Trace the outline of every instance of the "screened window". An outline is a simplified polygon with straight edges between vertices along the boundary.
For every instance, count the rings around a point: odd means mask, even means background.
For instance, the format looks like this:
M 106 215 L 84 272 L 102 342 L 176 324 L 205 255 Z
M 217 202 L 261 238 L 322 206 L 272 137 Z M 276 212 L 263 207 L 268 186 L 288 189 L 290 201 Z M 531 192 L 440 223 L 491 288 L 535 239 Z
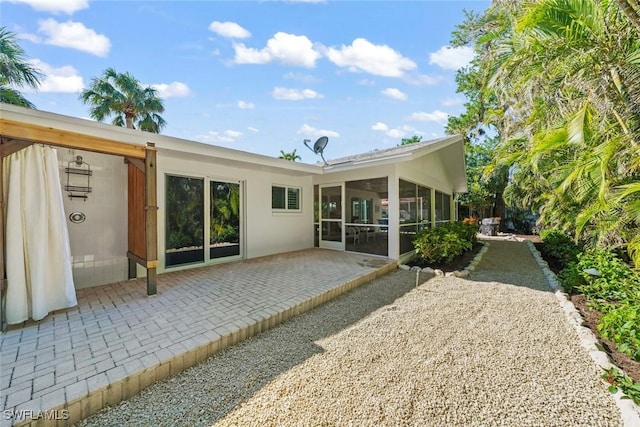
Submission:
M 436 191 L 435 195 L 436 203 L 435 210 L 436 208 L 436 222 L 441 223 L 450 221 L 451 217 L 450 206 L 450 195 Z
M 301 189 L 296 187 L 272 186 L 272 209 L 277 210 L 283 210 L 300 211 L 301 200 Z

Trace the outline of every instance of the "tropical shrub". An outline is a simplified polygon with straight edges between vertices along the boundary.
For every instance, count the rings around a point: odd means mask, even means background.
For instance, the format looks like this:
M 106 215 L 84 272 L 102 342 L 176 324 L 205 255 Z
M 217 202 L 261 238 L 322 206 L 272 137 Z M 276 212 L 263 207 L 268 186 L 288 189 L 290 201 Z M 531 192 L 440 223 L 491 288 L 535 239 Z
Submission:
M 567 293 L 571 294 L 575 294 L 581 286 L 587 284 L 584 272 L 580 270 L 579 266 L 577 261 L 570 261 L 566 267 L 559 272 L 557 276 L 562 286 Z
M 602 250 L 591 250 L 578 255 L 577 269 L 586 283 L 581 284 L 577 286 L 578 290 L 600 309 L 606 311 L 604 304 L 611 302 L 631 301 L 637 298 L 640 293 L 640 277 L 632 269 L 613 253 Z M 589 270 L 598 275 L 589 274 Z
M 597 328 L 602 337 L 609 339 L 615 343 L 618 350 L 630 356 L 635 360 L 640 361 L 640 276 L 615 254 L 611 252 L 602 250 L 592 250 L 577 254 L 577 261 L 571 262 L 559 275 L 563 287 L 569 292 L 577 291 L 585 295 L 590 305 L 602 313 L 598 323 Z
M 570 237 L 561 231 L 554 229 L 546 229 L 540 232 L 540 237 L 543 244 L 544 250 L 548 256 L 552 257 L 564 266 L 566 266 L 573 261 L 575 261 L 577 256 L 581 251 L 581 246 L 577 245 Z
M 616 348 L 620 351 L 628 355 L 640 363 L 640 299 L 634 304 L 626 302 L 619 306 L 609 311 L 600 318 L 597 328 L 602 336 L 611 340 L 616 343 Z
M 473 248 L 473 244 L 477 241 L 477 225 L 458 222 L 453 223 L 447 223 L 435 228 L 429 228 L 421 231 L 413 242 L 416 253 L 421 260 L 427 263 L 449 263 L 457 256 Z

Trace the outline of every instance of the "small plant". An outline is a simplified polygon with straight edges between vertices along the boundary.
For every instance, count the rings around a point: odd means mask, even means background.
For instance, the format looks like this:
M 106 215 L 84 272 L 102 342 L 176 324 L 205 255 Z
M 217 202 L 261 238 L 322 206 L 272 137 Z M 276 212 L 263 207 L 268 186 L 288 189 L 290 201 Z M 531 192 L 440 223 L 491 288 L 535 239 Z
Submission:
M 558 274 L 558 278 L 563 288 L 567 293 L 571 294 L 575 294 L 580 286 L 588 284 L 584 277 L 584 272 L 580 270 L 577 261 L 572 261 L 562 270 Z
M 611 340 L 616 343 L 616 348 L 620 351 L 628 355 L 635 360 L 640 362 L 640 303 L 633 304 L 625 303 L 617 307 L 611 309 L 601 317 L 598 323 L 597 328 L 602 336 Z
M 611 369 L 605 369 L 605 373 L 601 377 L 610 384 L 608 388 L 611 393 L 616 393 L 619 388 L 625 396 L 623 398 L 631 399 L 636 404 L 640 404 L 640 383 L 635 381 L 613 366 Z
M 449 263 L 457 256 L 473 248 L 473 244 L 477 241 L 477 234 L 478 226 L 471 224 L 467 224 L 460 222 L 454 223 L 447 223 L 435 228 L 428 228 L 419 233 L 413 242 L 416 253 L 422 260 L 428 263 Z
M 568 236 L 563 232 L 553 229 L 547 229 L 540 232 L 540 237 L 543 244 L 544 250 L 550 257 L 552 257 L 561 263 L 565 267 L 571 262 L 576 260 L 577 255 L 581 252 L 582 248 L 578 245 Z
M 594 302 L 602 301 L 613 302 L 618 302 L 627 301 L 636 297 L 640 291 L 640 277 L 626 264 L 613 253 L 601 250 L 594 250 L 585 252 L 578 255 L 577 270 L 586 283 L 576 286 L 587 298 Z M 591 275 L 586 272 L 596 270 L 598 275 Z

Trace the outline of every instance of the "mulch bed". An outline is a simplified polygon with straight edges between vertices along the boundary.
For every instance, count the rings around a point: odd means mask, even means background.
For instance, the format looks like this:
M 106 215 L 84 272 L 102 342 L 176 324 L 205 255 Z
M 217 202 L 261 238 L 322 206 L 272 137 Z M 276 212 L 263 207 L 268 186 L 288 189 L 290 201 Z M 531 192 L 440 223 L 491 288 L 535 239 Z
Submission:
M 442 270 L 444 272 L 462 271 L 468 266 L 483 246 L 483 243 L 478 242 L 474 244 L 472 249 L 461 254 L 454 258 L 451 263 L 427 263 L 419 259 L 415 259 L 407 263 L 408 266 L 418 266 L 422 268 L 430 267 L 430 268 Z
M 584 321 L 584 325 L 593 331 L 594 334 L 601 344 L 604 350 L 612 360 L 612 363 L 624 371 L 628 376 L 636 381 L 640 381 L 640 362 L 636 361 L 626 354 L 617 350 L 615 343 L 601 336 L 597 329 L 597 325 L 602 313 L 589 307 L 586 297 L 580 294 L 570 295 L 570 299 L 580 313 Z M 546 255 L 541 243 L 535 243 L 536 248 L 540 251 L 542 256 L 549 265 L 550 269 L 557 274 L 562 267 L 555 259 Z

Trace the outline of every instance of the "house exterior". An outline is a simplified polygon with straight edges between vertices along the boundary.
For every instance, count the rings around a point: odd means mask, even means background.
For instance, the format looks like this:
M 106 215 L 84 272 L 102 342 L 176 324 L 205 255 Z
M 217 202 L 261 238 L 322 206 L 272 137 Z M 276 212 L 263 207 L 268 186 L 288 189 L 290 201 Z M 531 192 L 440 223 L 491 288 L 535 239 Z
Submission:
M 316 247 L 367 253 L 402 260 L 412 253 L 411 240 L 420 229 L 455 220 L 455 194 L 467 191 L 462 137 L 454 136 L 327 161 L 327 165 L 298 163 L 266 156 L 39 111 L 2 104 L 0 108 L 0 153 L 4 157 L 34 142 L 57 147 L 61 187 L 70 239 L 72 268 L 76 288 L 99 285 L 151 273 L 153 282 L 156 273 Z M 85 167 L 91 168 L 90 176 L 68 172 Z M 68 189 L 89 190 L 78 195 Z M 3 182 L 5 188 L 13 183 Z

